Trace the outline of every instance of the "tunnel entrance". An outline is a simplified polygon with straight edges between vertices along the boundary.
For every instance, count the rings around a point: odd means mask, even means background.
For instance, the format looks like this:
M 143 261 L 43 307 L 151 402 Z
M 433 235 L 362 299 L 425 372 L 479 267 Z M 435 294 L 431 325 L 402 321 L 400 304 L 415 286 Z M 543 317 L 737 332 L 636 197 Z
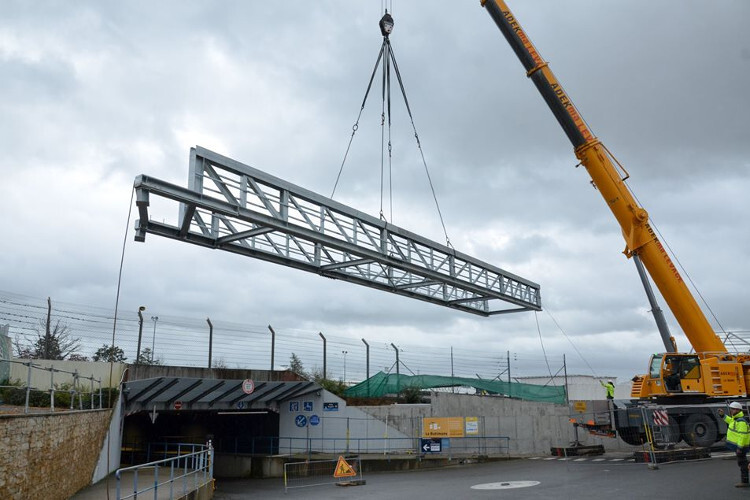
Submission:
M 252 455 L 273 455 L 278 453 L 279 441 L 279 409 L 286 399 L 303 397 L 322 390 L 318 384 L 309 381 L 248 383 L 239 380 L 165 377 L 128 381 L 124 386 L 125 414 L 122 437 L 121 462 L 122 467 L 169 458 L 189 452 L 191 445 L 205 445 L 210 439 L 217 454 Z
M 157 413 L 156 419 L 152 422 L 153 415 L 145 411 L 130 415 L 125 418 L 123 429 L 121 463 L 123 467 L 169 458 L 180 452 L 189 451 L 189 444 L 204 444 L 211 440 L 216 453 L 252 455 L 272 455 L 278 453 L 279 413 L 269 410 L 235 411 L 180 411 Z

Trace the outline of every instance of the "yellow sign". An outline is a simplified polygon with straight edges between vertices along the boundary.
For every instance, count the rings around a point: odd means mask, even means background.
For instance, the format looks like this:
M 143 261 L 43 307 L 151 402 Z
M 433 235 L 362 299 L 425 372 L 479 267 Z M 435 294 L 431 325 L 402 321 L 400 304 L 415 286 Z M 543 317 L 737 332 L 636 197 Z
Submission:
M 453 437 L 464 437 L 464 421 L 463 417 L 447 417 L 441 418 L 425 417 L 423 420 L 423 426 L 422 437 L 427 438 L 433 438 L 444 437 L 448 438 Z
M 351 465 L 347 463 L 343 456 L 339 456 L 338 460 L 333 476 L 335 478 L 348 477 L 352 477 L 357 475 L 356 471 Z
M 574 404 L 574 410 L 581 413 L 585 413 L 587 409 L 587 405 L 585 401 L 575 401 Z
M 479 426 L 478 417 L 465 417 L 465 429 L 466 435 L 479 435 Z

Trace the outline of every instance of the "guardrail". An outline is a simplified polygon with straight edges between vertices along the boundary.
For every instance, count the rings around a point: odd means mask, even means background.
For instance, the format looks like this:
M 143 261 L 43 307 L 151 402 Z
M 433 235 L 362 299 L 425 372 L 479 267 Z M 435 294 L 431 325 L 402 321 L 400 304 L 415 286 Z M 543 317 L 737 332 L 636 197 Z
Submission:
M 0 360 L 0 363 L 20 364 L 27 367 L 27 379 L 25 385 L 0 385 L 0 389 L 8 389 L 25 392 L 24 413 L 29 413 L 32 393 L 49 393 L 49 407 L 51 411 L 55 411 L 55 393 L 69 395 L 69 410 L 75 410 L 76 397 L 78 397 L 78 409 L 92 409 L 96 408 L 95 399 L 98 399 L 98 408 L 102 410 L 102 385 L 101 378 L 97 379 L 92 376 L 88 377 L 80 375 L 77 370 L 69 371 L 58 369 L 53 366 L 48 367 L 35 364 L 31 361 Z M 48 388 L 31 387 L 32 370 L 46 371 L 50 373 L 50 382 Z M 72 375 L 72 384 L 70 388 L 58 388 L 55 382 L 55 373 Z M 81 380 L 88 380 L 90 384 L 90 391 L 85 391 L 81 386 Z M 91 399 L 85 403 L 86 408 L 84 408 L 84 398 L 87 394 Z M 93 388 L 96 381 L 98 388 L 98 392 Z M 3 401 L 7 404 L 13 404 L 13 401 Z M 46 404 L 40 407 L 46 408 Z
M 172 443 L 175 448 L 176 456 L 142 464 L 118 469 L 115 474 L 116 480 L 116 500 L 136 499 L 141 494 L 152 492 L 155 500 L 160 492 L 168 489 L 170 498 L 174 498 L 175 486 L 183 491 L 179 495 L 185 496 L 190 492 L 198 489 L 213 480 L 213 447 L 210 440 L 206 445 L 199 445 L 187 443 Z M 122 496 L 122 483 L 126 480 L 125 476 L 132 476 L 132 493 Z M 164 469 L 168 469 L 168 477 L 160 480 L 160 470 L 163 474 Z

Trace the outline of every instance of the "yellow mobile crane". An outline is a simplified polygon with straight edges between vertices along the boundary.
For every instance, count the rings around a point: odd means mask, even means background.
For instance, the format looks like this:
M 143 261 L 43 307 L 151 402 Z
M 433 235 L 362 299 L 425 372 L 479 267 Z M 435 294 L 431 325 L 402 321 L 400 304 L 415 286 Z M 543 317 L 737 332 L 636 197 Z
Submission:
M 747 397 L 750 354 L 730 354 L 721 340 L 715 333 L 649 223 L 648 213 L 638 203 L 626 184 L 628 174 L 589 128 L 567 94 L 503 0 L 481 0 L 481 4 L 491 16 L 509 43 L 574 147 L 575 153 L 622 229 L 626 245 L 624 254 L 635 261 L 648 296 L 667 352 L 651 356 L 648 374 L 634 376 L 631 397 L 658 403 L 667 409 L 674 432 L 691 444 L 708 445 L 722 437 L 723 424 L 714 411 L 729 397 Z M 651 291 L 646 272 L 650 275 L 694 350 L 693 354 L 679 353 Z M 615 412 L 615 422 L 612 426 L 625 441 L 635 444 L 640 441 L 643 429 L 636 412 Z

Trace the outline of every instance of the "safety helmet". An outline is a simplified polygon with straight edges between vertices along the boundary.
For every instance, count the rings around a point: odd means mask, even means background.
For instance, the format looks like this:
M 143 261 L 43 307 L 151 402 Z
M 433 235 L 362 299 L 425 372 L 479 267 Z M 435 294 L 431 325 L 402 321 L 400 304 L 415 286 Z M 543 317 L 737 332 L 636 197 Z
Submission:
M 735 402 L 730 403 L 729 406 L 731 408 L 739 410 L 742 410 L 742 406 L 741 403 L 735 401 Z

